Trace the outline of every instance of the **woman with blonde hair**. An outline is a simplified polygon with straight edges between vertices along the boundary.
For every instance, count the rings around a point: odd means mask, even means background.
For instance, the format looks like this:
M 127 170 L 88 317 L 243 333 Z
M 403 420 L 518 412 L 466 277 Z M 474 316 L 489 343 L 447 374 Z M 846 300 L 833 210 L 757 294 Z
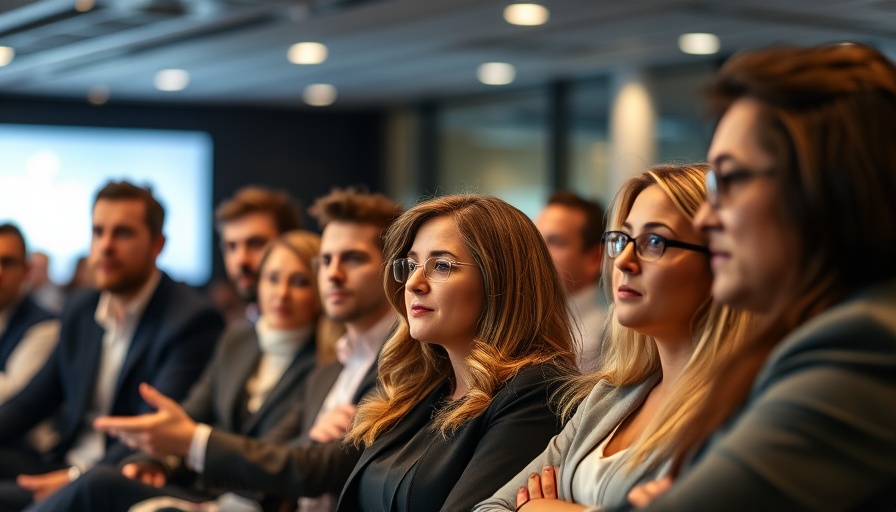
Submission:
M 386 344 L 379 360 L 380 391 L 360 404 L 347 440 L 365 449 L 340 498 L 338 510 L 388 511 L 467 510 L 489 495 L 535 455 L 542 445 L 560 430 L 560 421 L 551 400 L 556 384 L 576 373 L 571 331 L 566 312 L 564 290 L 547 249 L 536 227 L 522 212 L 495 197 L 460 195 L 430 199 L 406 211 L 386 233 L 384 253 L 391 264 L 385 277 L 387 296 L 401 316 L 398 329 Z
M 605 251 L 604 288 L 611 300 L 601 370 L 574 380 L 565 391 L 565 408 L 568 413 L 582 402 L 563 430 L 534 461 L 489 499 L 478 506 L 476 512 L 507 510 L 591 510 L 595 507 L 624 502 L 628 490 L 644 476 L 661 474 L 668 469 L 672 438 L 681 423 L 707 394 L 709 372 L 717 360 L 739 343 L 749 323 L 748 317 L 712 300 L 708 252 L 702 237 L 690 224 L 706 194 L 703 178 L 706 165 L 658 165 L 627 181 L 614 198 L 608 222 L 611 230 L 604 233 Z

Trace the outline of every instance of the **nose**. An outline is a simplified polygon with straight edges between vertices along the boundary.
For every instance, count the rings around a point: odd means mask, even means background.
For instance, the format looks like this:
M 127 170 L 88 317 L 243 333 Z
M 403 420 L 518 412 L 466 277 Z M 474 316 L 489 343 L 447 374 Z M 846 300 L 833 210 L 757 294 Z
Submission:
M 337 257 L 333 257 L 327 265 L 322 264 L 319 271 L 324 276 L 326 280 L 340 282 L 345 280 L 345 275 L 343 269 L 341 260 Z
M 720 227 L 720 223 L 717 211 L 710 206 L 708 202 L 704 201 L 698 210 L 692 222 L 695 230 L 701 233 L 711 229 L 717 229 Z
M 637 273 L 640 268 L 640 261 L 636 254 L 634 241 L 630 241 L 623 249 L 622 251 L 613 261 L 614 266 L 619 270 L 626 273 Z
M 416 294 L 423 294 L 429 292 L 429 282 L 424 273 L 423 265 L 420 265 L 410 273 L 405 284 L 405 289 Z

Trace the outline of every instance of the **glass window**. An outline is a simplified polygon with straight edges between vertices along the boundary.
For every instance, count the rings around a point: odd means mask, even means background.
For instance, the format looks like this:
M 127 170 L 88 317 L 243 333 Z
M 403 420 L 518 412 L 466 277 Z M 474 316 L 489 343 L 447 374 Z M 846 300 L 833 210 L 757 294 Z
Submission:
M 712 128 L 707 120 L 702 116 L 705 106 L 700 90 L 712 77 L 716 69 L 714 65 L 702 64 L 681 68 L 657 70 L 651 73 L 650 88 L 657 114 L 657 144 L 659 162 L 684 162 L 705 161 Z
M 443 103 L 438 116 L 437 154 L 438 162 L 437 191 L 428 190 L 424 193 L 441 195 L 469 192 L 494 195 L 514 205 L 528 215 L 533 216 L 540 210 L 547 194 L 548 104 L 547 95 L 541 90 L 536 91 L 507 93 L 499 97 L 493 96 Z
M 586 198 L 599 200 L 605 206 L 615 193 L 611 188 L 609 177 L 611 150 L 609 138 L 609 122 L 610 88 L 608 79 L 604 78 L 577 82 L 570 87 L 569 108 L 569 140 L 567 146 L 570 152 L 567 188 Z

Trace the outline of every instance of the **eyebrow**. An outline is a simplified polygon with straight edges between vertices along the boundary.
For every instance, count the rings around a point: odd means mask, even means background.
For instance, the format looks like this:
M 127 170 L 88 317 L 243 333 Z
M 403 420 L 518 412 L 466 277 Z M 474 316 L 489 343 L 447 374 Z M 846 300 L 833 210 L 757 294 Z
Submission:
M 440 257 L 449 256 L 455 259 L 457 259 L 456 255 L 450 251 L 446 250 L 436 250 L 429 253 L 429 257 Z M 410 250 L 407 255 L 409 257 L 414 256 L 414 257 L 418 256 L 414 250 Z
M 659 228 L 664 228 L 670 231 L 673 235 L 678 234 L 671 227 L 664 223 L 660 222 L 650 222 L 645 224 L 642 228 L 644 230 L 649 230 Z M 622 226 L 626 228 L 631 231 L 633 230 L 631 224 L 625 221 Z

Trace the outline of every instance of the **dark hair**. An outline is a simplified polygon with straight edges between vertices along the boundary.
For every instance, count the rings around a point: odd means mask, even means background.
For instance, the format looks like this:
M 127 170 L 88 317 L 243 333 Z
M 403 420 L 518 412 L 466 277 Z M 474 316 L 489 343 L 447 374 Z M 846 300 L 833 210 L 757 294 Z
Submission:
M 20 240 L 23 250 L 23 254 L 22 252 L 23 260 L 27 255 L 27 246 L 26 241 L 22 232 L 15 224 L 11 223 L 2 223 L 0 226 L 0 235 L 11 235 L 18 238 Z
M 216 227 L 220 231 L 222 225 L 245 216 L 251 213 L 268 213 L 274 218 L 279 234 L 302 228 L 303 220 L 301 211 L 296 203 L 287 192 L 256 186 L 248 186 L 241 189 L 231 198 L 222 202 L 215 210 Z
M 101 200 L 139 200 L 144 203 L 146 211 L 146 224 L 152 237 L 154 238 L 162 235 L 165 213 L 163 207 L 153 194 L 149 187 L 139 187 L 127 181 L 109 181 L 96 194 L 93 205 L 95 207 L 97 202 Z
M 585 220 L 581 234 L 583 242 L 583 249 L 588 250 L 600 244 L 604 228 L 604 208 L 599 202 L 586 199 L 570 191 L 556 191 L 548 198 L 547 206 L 558 205 L 578 211 L 584 214 Z
M 333 188 L 330 193 L 317 199 L 307 211 L 316 219 L 321 229 L 331 222 L 335 221 L 375 225 L 384 233 L 401 214 L 402 207 L 384 195 L 376 193 L 371 193 L 355 188 Z M 382 247 L 381 235 L 376 241 Z
M 679 462 L 693 449 L 705 441 L 743 401 L 758 371 L 773 348 L 791 331 L 855 290 L 896 276 L 896 146 L 893 139 L 896 128 L 896 67 L 879 50 L 863 45 L 849 43 L 811 47 L 784 47 L 735 55 L 721 67 L 708 92 L 712 111 L 721 117 L 734 102 L 748 97 L 761 103 L 759 141 L 775 158 L 774 178 L 781 193 L 782 208 L 801 250 L 792 256 L 800 273 L 781 292 L 789 294 L 781 310 L 772 312 L 766 325 L 716 370 L 712 393 L 697 416 L 683 428 L 677 456 Z M 863 241 L 858 251 L 851 240 Z

